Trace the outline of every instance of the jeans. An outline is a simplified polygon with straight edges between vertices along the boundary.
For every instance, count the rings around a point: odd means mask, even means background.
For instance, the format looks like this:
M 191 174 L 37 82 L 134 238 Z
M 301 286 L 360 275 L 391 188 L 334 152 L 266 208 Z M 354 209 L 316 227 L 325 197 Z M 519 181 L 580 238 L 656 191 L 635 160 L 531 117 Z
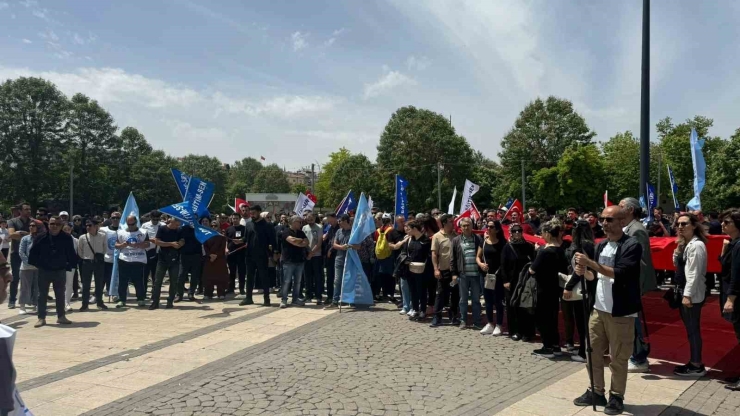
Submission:
M 481 288 L 479 276 L 470 276 L 462 275 L 458 277 L 460 298 L 459 305 L 461 322 L 465 323 L 467 321 L 468 299 L 472 298 L 473 325 L 480 326 L 481 320 L 481 314 L 480 291 Z
M 409 282 L 407 278 L 400 278 L 400 286 L 402 297 L 402 306 L 404 310 L 408 311 L 412 311 L 411 294 L 411 290 Z
M 344 262 L 340 265 L 336 265 L 335 263 L 334 270 L 333 295 L 332 299 L 332 303 L 336 304 L 340 302 L 341 297 L 341 293 L 344 269 Z
M 315 298 L 321 301 L 323 294 L 323 284 L 324 280 L 323 271 L 323 258 L 319 255 L 305 261 L 305 276 L 306 298 L 311 299 Z
M 190 283 L 188 292 L 190 296 L 195 295 L 196 288 L 201 284 L 201 276 L 202 266 L 201 262 L 202 258 L 200 253 L 193 254 L 182 254 L 180 268 L 178 290 L 178 296 L 184 296 L 184 285 L 190 273 Z
M 103 304 L 104 271 L 105 266 L 103 262 L 96 262 L 93 260 L 83 260 L 80 269 L 82 284 L 82 306 L 88 306 L 89 304 L 92 280 L 94 275 L 95 283 L 95 297 L 97 305 Z
M 65 316 L 65 309 L 64 294 L 66 282 L 66 272 L 64 269 L 60 270 L 47 270 L 39 269 L 38 282 L 39 286 L 38 301 L 38 319 L 45 319 L 47 315 L 47 298 L 50 284 L 53 286 L 57 317 L 61 318 Z
M 176 254 L 163 255 L 159 253 L 155 283 L 152 290 L 152 302 L 155 304 L 159 304 L 161 293 L 161 287 L 163 283 L 165 274 L 169 274 L 170 280 L 168 302 L 169 303 L 173 302 L 176 294 L 180 265 L 179 258 Z
M 229 288 L 231 292 L 235 292 L 237 273 L 238 271 L 239 289 L 240 294 L 245 294 L 246 266 L 245 254 L 243 250 L 227 255 L 227 261 L 229 272 L 230 281 Z M 251 299 L 251 291 L 249 296 Z
M 630 357 L 630 361 L 635 364 L 643 364 L 647 363 L 648 359 L 648 355 L 649 351 L 642 347 L 645 343 L 642 332 L 642 324 L 640 320 L 640 315 L 644 312 L 640 311 L 635 319 L 635 323 L 634 328 L 635 328 L 634 341 L 632 356 Z
M 268 257 L 246 257 L 247 277 L 246 299 L 251 299 L 253 290 L 258 281 L 262 288 L 264 292 L 263 295 L 265 304 L 270 302 L 270 286 L 268 276 Z
M 685 327 L 686 328 L 690 349 L 691 363 L 702 363 L 702 346 L 703 346 L 701 334 L 701 314 L 704 303 L 694 303 L 693 306 L 689 308 L 683 305 L 680 306 L 679 311 Z
M 156 273 L 158 258 L 158 254 L 155 248 L 147 251 L 147 262 L 144 279 L 144 289 L 147 290 L 149 283 L 149 279 L 154 286 L 156 279 Z
M 450 286 L 452 279 L 450 270 L 442 270 L 440 279 L 437 279 L 437 285 L 434 310 L 435 315 L 439 321 L 442 319 L 442 312 L 446 301 L 450 300 L 449 316 L 451 320 L 457 318 L 459 305 L 459 289 Z
M 300 299 L 300 293 L 301 281 L 304 269 L 304 263 L 283 262 L 282 270 L 283 272 L 283 278 L 281 288 L 281 298 L 283 303 L 287 303 L 289 291 L 292 283 L 292 302 L 295 303 Z
M 145 268 L 146 264 L 138 262 L 128 262 L 119 259 L 118 263 L 119 267 L 119 279 L 118 292 L 119 302 L 126 303 L 128 291 L 128 286 L 129 282 L 133 283 L 135 289 L 137 301 L 144 301 L 146 297 L 146 293 L 144 289 Z M 172 289 L 172 281 L 170 286 Z
M 20 268 L 22 260 L 17 252 L 10 253 L 10 263 L 11 267 L 12 279 L 10 286 L 9 300 L 9 304 L 15 304 L 17 300 L 18 291 L 20 280 Z

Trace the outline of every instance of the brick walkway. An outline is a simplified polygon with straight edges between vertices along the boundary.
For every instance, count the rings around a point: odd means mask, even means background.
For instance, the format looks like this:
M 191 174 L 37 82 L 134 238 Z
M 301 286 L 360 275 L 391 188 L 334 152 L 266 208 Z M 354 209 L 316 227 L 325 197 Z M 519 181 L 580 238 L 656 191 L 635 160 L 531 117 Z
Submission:
M 720 416 L 735 416 L 740 415 L 740 392 L 734 392 L 724 388 L 724 384 L 716 380 L 702 379 L 696 382 L 688 389 L 668 408 L 661 414 L 665 416 L 691 416 L 695 415 Z
M 332 315 L 261 344 L 238 352 L 219 361 L 88 412 L 89 415 L 249 415 L 254 414 L 377 415 L 428 414 L 461 415 L 492 414 L 564 377 L 583 369 L 582 365 L 566 361 L 551 361 L 532 356 L 533 344 L 517 343 L 505 338 L 484 337 L 471 330 L 462 331 L 455 327 L 432 329 L 426 324 L 414 323 L 398 315 L 396 308 L 382 306 L 370 311 L 355 311 Z

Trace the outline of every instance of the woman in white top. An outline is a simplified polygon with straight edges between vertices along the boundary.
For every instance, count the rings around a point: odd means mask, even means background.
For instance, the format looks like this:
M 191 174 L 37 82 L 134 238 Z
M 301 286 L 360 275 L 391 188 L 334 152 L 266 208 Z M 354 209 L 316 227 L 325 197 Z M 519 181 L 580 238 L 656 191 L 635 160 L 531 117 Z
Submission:
M 682 294 L 682 304 L 679 308 L 680 314 L 687 331 L 691 355 L 690 361 L 685 365 L 674 368 L 674 374 L 681 376 L 694 377 L 702 377 L 707 373 L 702 360 L 701 313 L 706 296 L 706 283 L 705 278 L 707 266 L 706 231 L 695 215 L 687 213 L 679 217 L 677 223 L 678 234 L 677 247 L 673 255 L 673 260 L 676 267 L 676 274 L 675 279 L 678 289 Z
M 72 311 L 71 302 L 70 304 L 73 293 L 73 285 L 76 268 L 70 271 L 66 271 L 65 303 L 65 311 L 69 313 Z M 68 222 L 63 225 L 62 231 L 71 236 L 73 240 L 75 253 L 78 254 L 78 238 L 75 238 L 72 234 L 73 228 Z
M 10 243 L 10 236 L 7 221 L 4 219 L 0 218 L 0 251 L 7 260 Z

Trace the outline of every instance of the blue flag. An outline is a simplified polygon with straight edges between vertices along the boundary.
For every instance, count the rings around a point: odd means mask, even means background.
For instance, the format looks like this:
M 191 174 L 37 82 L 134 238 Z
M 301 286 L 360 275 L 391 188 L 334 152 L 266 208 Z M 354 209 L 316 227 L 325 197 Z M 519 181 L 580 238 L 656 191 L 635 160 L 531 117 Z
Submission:
M 189 200 L 158 209 L 162 213 L 176 218 L 185 224 L 194 227 L 196 239 L 202 244 L 209 239 L 219 234 L 210 228 L 201 225 L 197 223 L 197 217 L 193 212 L 192 204 Z
M 367 276 L 365 275 L 359 255 L 356 250 L 350 248 L 345 259 L 344 271 L 341 292 L 341 301 L 347 303 L 365 305 L 373 305 L 373 300 L 372 291 Z M 353 245 L 360 245 L 367 238 L 374 233 L 375 229 L 374 222 L 370 208 L 363 192 L 360 198 L 352 228 L 348 244 Z
M 137 226 L 140 226 L 139 211 L 138 205 L 132 192 L 130 192 L 123 210 L 122 217 L 122 221 L 126 224 L 126 219 L 130 216 L 135 216 L 137 220 Z M 118 272 L 118 262 L 119 250 L 114 248 L 113 260 L 113 264 L 111 278 L 111 282 L 109 286 L 109 296 L 118 296 L 118 283 L 119 279 Z M 127 229 L 128 225 L 122 225 L 120 229 Z
M 674 176 L 670 166 L 667 166 L 668 172 L 671 188 L 674 206 L 675 211 L 678 212 L 680 211 L 680 206 L 677 199 L 678 189 L 677 185 L 676 185 Z
M 407 193 L 408 181 L 399 175 L 396 175 L 396 186 L 395 209 L 395 216 L 403 215 L 408 220 L 408 200 Z
M 510 209 L 514 202 L 514 200 L 510 197 L 505 205 L 507 212 L 509 208 Z
M 175 181 L 182 198 L 184 199 L 189 181 L 190 181 L 190 176 L 186 174 L 175 168 L 171 168 L 171 172 Z
M 699 139 L 696 130 L 692 128 L 690 139 L 692 160 L 694 173 L 694 180 L 693 184 L 694 190 L 694 197 L 687 203 L 687 207 L 691 210 L 701 210 L 701 204 L 700 195 L 705 184 L 705 176 L 706 166 L 702 151 L 705 141 L 706 140 Z
M 196 216 L 201 218 L 209 215 L 207 208 L 213 198 L 215 186 L 212 182 L 207 182 L 195 177 L 190 177 L 183 201 L 190 201 L 192 212 L 196 214 Z
M 345 214 L 349 214 L 349 213 L 357 208 L 357 202 L 351 189 L 343 200 L 339 207 L 338 206 L 336 214 L 338 217 Z
M 648 207 L 647 205 L 648 215 L 648 220 L 652 220 L 653 216 L 653 209 L 658 206 L 658 202 L 657 197 L 654 186 L 648 183 L 646 185 L 647 195 Z

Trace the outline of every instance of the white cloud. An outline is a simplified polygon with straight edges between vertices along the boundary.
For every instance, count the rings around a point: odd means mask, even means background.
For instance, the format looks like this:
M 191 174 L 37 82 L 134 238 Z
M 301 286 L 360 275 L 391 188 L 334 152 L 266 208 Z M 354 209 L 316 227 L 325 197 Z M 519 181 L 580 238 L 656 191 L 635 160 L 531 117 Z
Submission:
M 38 5 L 38 2 L 34 0 L 23 0 L 18 3 L 20 4 L 27 8 L 29 8 L 34 7 Z
M 59 37 L 54 31 L 48 30 L 45 32 L 40 32 L 39 31 L 38 36 L 44 39 L 56 42 L 59 41 Z
M 298 51 L 307 47 L 308 45 L 307 39 L 309 35 L 308 33 L 303 33 L 299 31 L 295 31 L 291 36 L 292 47 L 294 51 Z
M 408 69 L 411 70 L 421 71 L 427 69 L 431 65 L 431 61 L 428 57 L 424 56 L 417 57 L 413 55 L 407 58 L 406 64 Z
M 271 98 L 261 101 L 252 101 L 228 97 L 220 92 L 218 92 L 211 96 L 218 115 L 222 112 L 236 114 L 245 114 L 251 116 L 266 116 L 284 118 L 292 118 L 324 112 L 334 109 L 339 100 L 320 96 L 290 96 L 284 95 Z
M 331 37 L 324 42 L 324 46 L 328 47 L 329 46 L 333 45 L 336 41 L 338 37 L 347 31 L 345 28 L 341 28 L 333 31 Z
M 374 98 L 398 87 L 405 86 L 416 85 L 417 83 L 414 79 L 409 77 L 398 71 L 388 71 L 376 81 L 370 84 L 365 84 L 364 89 L 364 99 Z
M 23 38 L 25 39 L 22 39 L 22 42 L 26 44 L 32 44 L 33 42 L 31 40 L 27 39 Z
M 85 39 L 82 38 L 79 34 L 75 33 L 74 32 L 73 39 L 74 43 L 80 45 L 84 45 L 85 43 Z
M 0 10 L 1 10 L 5 9 L 9 7 L 9 4 L 6 2 L 0 2 Z

